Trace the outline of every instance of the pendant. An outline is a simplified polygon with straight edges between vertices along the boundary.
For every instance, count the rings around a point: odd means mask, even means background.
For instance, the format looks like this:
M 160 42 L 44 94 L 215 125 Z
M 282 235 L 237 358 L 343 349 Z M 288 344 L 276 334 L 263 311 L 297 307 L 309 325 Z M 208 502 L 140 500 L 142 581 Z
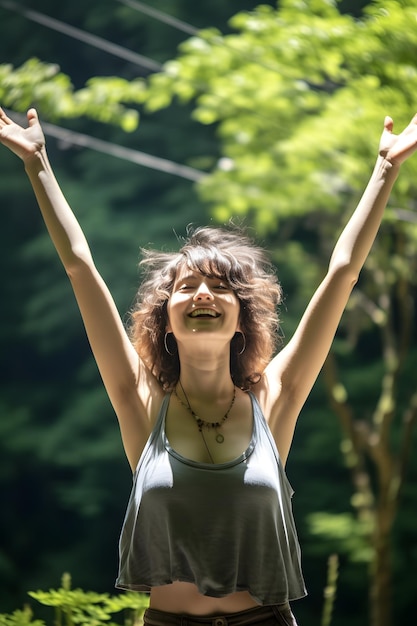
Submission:
M 224 441 L 224 437 L 221 433 L 217 433 L 215 439 L 217 443 L 222 444 Z

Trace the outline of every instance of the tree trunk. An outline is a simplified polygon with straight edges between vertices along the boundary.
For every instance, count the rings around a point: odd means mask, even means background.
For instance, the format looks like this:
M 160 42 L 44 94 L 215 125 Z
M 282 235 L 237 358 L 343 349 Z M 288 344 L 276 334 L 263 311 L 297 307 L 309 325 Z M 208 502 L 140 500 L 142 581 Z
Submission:
M 336 391 L 340 386 L 334 354 L 330 354 L 327 359 L 323 371 L 324 378 L 332 407 L 339 416 L 344 434 L 351 442 L 349 458 L 347 461 L 356 493 L 361 495 L 357 509 L 358 519 L 372 519 L 373 531 L 369 537 L 374 556 L 369 570 L 369 604 L 370 626 L 391 626 L 392 610 L 391 585 L 392 578 L 391 535 L 396 512 L 398 491 L 395 487 L 400 476 L 396 474 L 394 462 L 389 450 L 386 439 L 361 420 L 355 419 L 352 408 L 343 394 Z M 378 488 L 375 493 L 366 463 L 365 456 L 371 460 L 376 471 Z M 389 420 L 388 413 L 383 412 L 382 422 L 385 426 Z M 387 389 L 391 390 L 391 384 L 386 384 Z
M 370 580 L 370 626 L 391 626 L 392 622 L 392 566 L 391 537 L 393 521 L 395 517 L 394 512 L 390 506 L 382 506 L 376 511 L 374 535 L 374 559 L 371 567 Z

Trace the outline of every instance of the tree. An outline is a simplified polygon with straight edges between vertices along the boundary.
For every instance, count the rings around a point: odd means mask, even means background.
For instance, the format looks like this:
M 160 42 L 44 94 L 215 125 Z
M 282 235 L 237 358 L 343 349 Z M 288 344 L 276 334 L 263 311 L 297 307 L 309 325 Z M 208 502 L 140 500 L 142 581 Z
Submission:
M 145 104 L 151 112 L 170 105 L 173 100 L 194 105 L 193 117 L 203 124 L 215 125 L 223 151 L 211 173 L 199 183 L 200 196 L 212 205 L 215 217 L 220 221 L 240 214 L 268 239 L 279 225 L 286 239 L 276 238 L 282 247 L 275 260 L 290 259 L 295 250 L 299 267 L 301 255 L 316 268 L 307 273 L 321 276 L 330 246 L 368 177 L 385 113 L 391 113 L 400 128 L 417 108 L 416 35 L 409 25 L 417 19 L 417 0 L 372 2 L 360 20 L 339 12 L 335 2 L 324 1 L 284 0 L 277 11 L 268 5 L 237 14 L 231 22 L 237 33 L 224 36 L 214 29 L 206 29 L 182 44 L 178 57 L 165 65 L 164 71 L 150 77 Z M 409 461 L 413 427 L 417 416 L 417 395 L 409 367 L 413 352 L 416 294 L 417 223 L 415 212 L 417 164 L 415 160 L 407 164 L 392 197 L 381 234 L 349 306 L 343 328 L 324 369 L 324 380 L 332 406 L 342 421 L 344 458 L 351 472 L 354 489 L 352 501 L 362 533 L 370 547 L 370 610 L 372 626 L 391 625 L 392 532 Z M 381 358 L 380 393 L 364 411 L 354 405 L 336 367 L 337 356 L 349 355 L 363 338 L 375 337 L 374 327 L 380 330 L 374 355 Z M 314 240 L 317 258 L 296 246 L 294 239 L 305 243 L 306 235 Z M 329 519 L 321 517 L 321 531 L 329 530 Z

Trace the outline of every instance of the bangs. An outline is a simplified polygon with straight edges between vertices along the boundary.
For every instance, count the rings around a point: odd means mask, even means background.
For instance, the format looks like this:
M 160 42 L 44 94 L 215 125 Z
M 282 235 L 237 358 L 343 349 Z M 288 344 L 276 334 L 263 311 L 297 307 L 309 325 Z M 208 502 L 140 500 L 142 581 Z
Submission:
M 236 257 L 224 250 L 220 250 L 216 247 L 201 246 L 185 247 L 182 252 L 185 258 L 183 262 L 178 265 L 179 269 L 183 264 L 191 270 L 197 271 L 208 278 L 216 278 L 225 280 L 231 285 L 240 285 L 247 271 L 244 273 L 241 264 L 237 261 Z

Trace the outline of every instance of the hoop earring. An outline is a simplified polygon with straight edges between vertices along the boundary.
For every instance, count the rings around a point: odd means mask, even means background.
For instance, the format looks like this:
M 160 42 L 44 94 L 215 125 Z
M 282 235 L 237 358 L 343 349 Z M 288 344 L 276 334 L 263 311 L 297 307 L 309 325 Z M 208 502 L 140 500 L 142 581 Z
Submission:
M 238 352 L 237 351 L 237 355 L 242 355 L 246 348 L 246 339 L 245 334 L 241 331 L 237 331 L 242 335 L 243 341 L 243 345 L 242 349 Z
M 172 352 L 169 349 L 167 341 L 168 335 L 172 335 L 173 339 L 174 339 L 173 333 L 170 333 L 166 332 L 164 336 L 164 346 L 166 351 L 170 356 L 174 356 L 176 353 L 176 351 Z

